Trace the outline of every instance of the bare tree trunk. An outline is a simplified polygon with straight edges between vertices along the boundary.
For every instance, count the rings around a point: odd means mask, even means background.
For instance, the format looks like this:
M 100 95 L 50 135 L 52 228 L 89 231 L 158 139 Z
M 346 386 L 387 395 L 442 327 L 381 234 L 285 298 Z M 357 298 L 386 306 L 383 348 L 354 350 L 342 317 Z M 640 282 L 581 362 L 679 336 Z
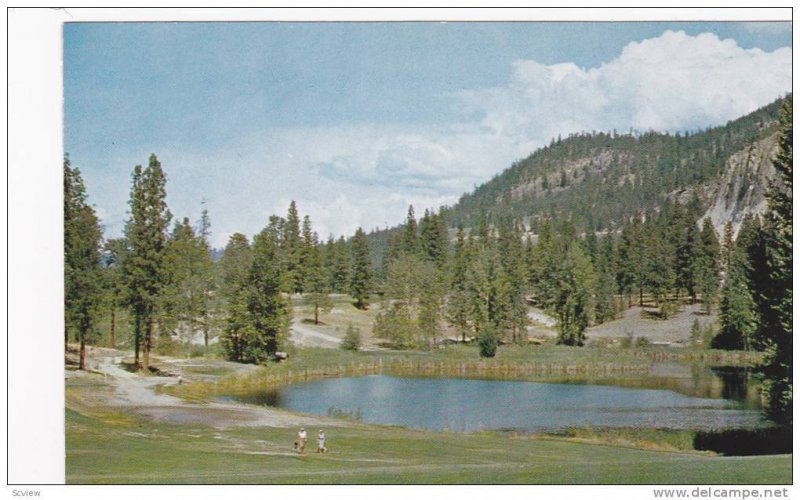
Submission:
M 206 318 L 204 322 L 203 328 L 204 336 L 204 348 L 205 350 L 204 355 L 206 356 L 208 355 L 209 339 L 209 335 L 208 318 Z
M 149 357 L 151 346 L 153 323 L 152 316 L 147 317 L 147 323 L 145 335 L 144 339 L 143 354 L 142 368 L 145 372 L 149 372 Z
M 86 347 L 85 343 L 86 335 L 86 331 L 82 330 L 80 334 L 80 346 L 79 369 L 84 371 L 85 367 L 85 357 Z
M 66 325 L 65 325 L 64 329 L 65 339 L 65 353 L 68 353 L 69 349 L 68 348 L 68 329 Z
M 109 347 L 114 348 L 115 346 L 115 309 L 113 306 L 111 310 L 110 330 L 109 343 Z
M 135 321 L 135 359 L 134 364 L 137 368 L 139 365 L 139 359 L 141 335 L 141 317 L 137 314 Z
M 315 307 L 314 324 L 317 325 L 319 324 L 318 315 L 319 317 L 319 308 L 318 304 L 315 303 Z

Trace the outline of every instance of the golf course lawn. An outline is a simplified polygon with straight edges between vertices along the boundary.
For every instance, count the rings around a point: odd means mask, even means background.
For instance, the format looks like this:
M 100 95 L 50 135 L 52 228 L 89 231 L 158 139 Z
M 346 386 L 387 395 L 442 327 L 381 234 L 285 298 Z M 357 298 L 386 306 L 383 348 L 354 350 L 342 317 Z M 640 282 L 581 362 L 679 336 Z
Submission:
M 68 483 L 132 484 L 137 483 L 303 484 L 466 483 L 603 484 L 783 484 L 791 483 L 791 455 L 748 457 L 722 457 L 693 452 L 686 453 L 655 451 L 542 438 L 516 437 L 491 433 L 468 434 L 422 431 L 393 427 L 358 424 L 326 429 L 329 454 L 315 454 L 315 429 L 309 427 L 309 445 L 304 456 L 295 454 L 290 447 L 297 429 L 266 427 L 231 427 L 226 429 L 148 421 L 114 413 L 90 416 L 66 409 L 66 477 Z

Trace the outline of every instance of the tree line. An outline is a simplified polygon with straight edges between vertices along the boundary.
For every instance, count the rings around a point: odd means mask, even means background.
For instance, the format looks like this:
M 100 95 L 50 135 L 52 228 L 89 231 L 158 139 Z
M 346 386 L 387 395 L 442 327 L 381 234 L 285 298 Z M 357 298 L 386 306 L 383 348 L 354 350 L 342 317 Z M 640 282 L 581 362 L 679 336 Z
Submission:
M 411 206 L 404 225 L 389 234 L 378 266 L 373 265 L 367 235 L 359 228 L 352 237 L 320 241 L 308 216 L 301 218 L 293 201 L 285 217 L 274 215 L 251 242 L 241 232 L 231 236 L 219 262 L 214 262 L 209 241 L 211 222 L 206 210 L 194 226 L 187 217 L 173 223 L 166 201 L 166 176 L 155 154 L 146 167 L 134 167 L 124 237 L 103 242 L 99 220 L 88 202 L 80 171 L 64 158 L 65 343 L 71 330 L 80 343 L 80 365 L 83 369 L 86 341 L 95 333 L 101 307 L 111 312 L 109 343 L 115 344 L 115 313 L 119 307 L 129 310 L 136 364 L 147 371 L 153 343 L 177 337 L 189 342 L 200 332 L 207 348 L 212 331 L 217 331 L 226 356 L 234 361 L 261 363 L 273 358 L 285 343 L 291 316 L 290 294 L 299 294 L 314 312 L 314 322 L 331 307 L 330 293 L 349 293 L 355 307 L 366 309 L 376 294 L 381 307 L 374 324 L 374 334 L 401 348 L 432 348 L 440 345 L 449 325 L 463 341 L 476 338 L 481 356 L 494 357 L 498 344 L 526 342 L 529 306 L 537 305 L 557 318 L 559 344 L 582 346 L 587 327 L 617 318 L 625 308 L 648 301 L 662 318 L 669 318 L 688 301 L 701 303 L 706 314 L 719 306 L 720 330 L 713 342 L 715 347 L 764 350 L 768 360 L 762 368 L 769 381 L 769 400 L 776 416 L 791 414 L 791 174 L 792 170 L 791 97 L 787 98 L 781 115 L 779 152 L 774 163 L 779 176 L 769 192 L 769 211 L 763 218 L 747 217 L 735 239 L 730 224 L 723 231 L 722 242 L 709 218 L 697 224 L 701 209 L 695 198 L 681 205 L 678 201 L 634 214 L 617 230 L 579 232 L 570 218 L 542 217 L 532 229 L 516 218 L 481 215 L 472 227 L 450 227 L 447 210 L 426 211 L 418 221 Z
M 265 228 L 250 241 L 241 232 L 232 235 L 219 262 L 214 262 L 210 242 L 211 221 L 208 212 L 203 208 L 199 222 L 192 224 L 188 217 L 174 221 L 166 202 L 166 175 L 156 155 L 151 155 L 147 166 L 136 165 L 132 173 L 128 216 L 122 237 L 104 240 L 99 220 L 89 203 L 80 170 L 72 165 L 67 155 L 64 163 L 65 350 L 69 348 L 70 330 L 80 346 L 79 367 L 85 369 L 85 345 L 98 336 L 100 317 L 109 316 L 108 340 L 111 347 L 117 344 L 117 312 L 126 308 L 131 325 L 135 366 L 147 371 L 150 366 L 150 354 L 156 340 L 166 345 L 177 340 L 190 345 L 201 333 L 206 351 L 214 332 L 218 332 L 226 357 L 243 362 L 262 362 L 272 358 L 285 343 L 290 317 L 289 294 L 302 294 L 304 301 L 312 306 L 316 323 L 321 312 L 331 308 L 329 293 L 352 293 L 356 307 L 366 307 L 371 289 L 371 267 L 365 233 L 359 228 L 348 242 L 343 237 L 322 246 L 308 216 L 301 223 L 295 202 L 291 203 L 286 217 L 272 216 Z

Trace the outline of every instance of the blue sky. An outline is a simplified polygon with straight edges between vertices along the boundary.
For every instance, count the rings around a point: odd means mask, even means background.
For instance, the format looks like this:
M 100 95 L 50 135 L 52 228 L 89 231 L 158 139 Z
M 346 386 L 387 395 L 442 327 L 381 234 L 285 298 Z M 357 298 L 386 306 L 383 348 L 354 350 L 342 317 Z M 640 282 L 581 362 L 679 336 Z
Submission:
M 64 33 L 65 149 L 84 175 L 89 193 L 110 237 L 119 236 L 125 219 L 131 169 L 155 151 L 168 174 L 168 201 L 175 216 L 197 219 L 204 200 L 211 216 L 214 245 L 223 246 L 232 232 L 257 233 L 272 213 L 284 213 L 291 199 L 297 200 L 301 213 L 310 215 L 322 237 L 401 222 L 409 202 L 419 209 L 453 203 L 463 192 L 488 179 L 558 134 L 596 129 L 692 130 L 718 124 L 764 105 L 791 89 L 791 32 L 789 23 L 645 23 L 67 23 Z

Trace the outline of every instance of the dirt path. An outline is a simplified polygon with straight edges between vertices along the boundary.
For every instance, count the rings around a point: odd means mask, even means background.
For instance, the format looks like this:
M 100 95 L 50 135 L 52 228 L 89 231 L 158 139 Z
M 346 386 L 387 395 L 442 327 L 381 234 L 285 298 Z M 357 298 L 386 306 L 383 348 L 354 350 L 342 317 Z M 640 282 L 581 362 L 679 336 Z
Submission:
M 92 406 L 101 411 L 110 407 L 126 413 L 130 412 L 153 420 L 187 424 L 202 424 L 220 428 L 243 426 L 288 427 L 324 425 L 329 427 L 350 425 L 346 421 L 292 413 L 275 408 L 227 402 L 190 403 L 176 397 L 155 392 L 158 387 L 177 384 L 179 374 L 187 384 L 199 377 L 193 373 L 184 371 L 184 367 L 201 365 L 205 360 L 185 360 L 173 358 L 162 358 L 157 365 L 176 376 L 148 376 L 127 371 L 120 364 L 126 353 L 107 348 L 92 348 L 87 353 L 87 366 L 95 372 L 67 371 L 67 388 L 73 383 L 77 386 L 82 379 L 103 375 L 103 382 L 111 388 L 107 391 L 83 390 L 80 403 L 83 407 Z M 244 371 L 255 368 L 251 366 L 236 365 L 234 369 Z M 212 366 L 228 362 L 208 361 Z M 70 407 L 71 399 L 67 397 L 66 406 Z
M 292 341 L 297 345 L 307 347 L 339 348 L 342 340 L 336 337 L 316 330 L 309 326 L 302 323 L 296 318 L 292 321 L 291 330 L 292 330 L 291 337 Z
M 627 336 L 647 338 L 651 342 L 682 344 L 688 344 L 693 321 L 698 320 L 702 328 L 715 323 L 717 319 L 716 312 L 710 315 L 702 314 L 700 304 L 686 306 L 673 317 L 668 320 L 648 319 L 642 316 L 643 308 L 635 306 L 624 311 L 621 319 L 616 320 L 589 328 L 586 333 L 588 339 L 599 338 L 623 338 Z

